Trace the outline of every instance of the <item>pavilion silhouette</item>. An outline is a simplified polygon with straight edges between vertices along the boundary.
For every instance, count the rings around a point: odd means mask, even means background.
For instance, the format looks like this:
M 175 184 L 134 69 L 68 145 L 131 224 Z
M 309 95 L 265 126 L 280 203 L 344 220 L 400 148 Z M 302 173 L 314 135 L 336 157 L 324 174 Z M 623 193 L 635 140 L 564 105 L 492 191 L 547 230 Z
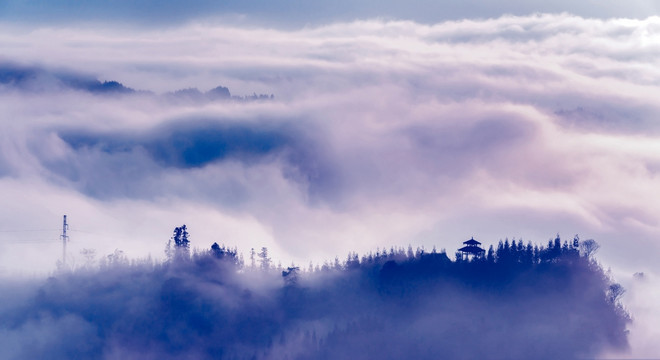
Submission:
M 485 255 L 485 250 L 480 247 L 481 243 L 475 240 L 472 236 L 471 239 L 463 242 L 464 246 L 458 250 L 461 254 L 462 259 L 470 259 L 470 257 L 475 258 L 481 258 Z

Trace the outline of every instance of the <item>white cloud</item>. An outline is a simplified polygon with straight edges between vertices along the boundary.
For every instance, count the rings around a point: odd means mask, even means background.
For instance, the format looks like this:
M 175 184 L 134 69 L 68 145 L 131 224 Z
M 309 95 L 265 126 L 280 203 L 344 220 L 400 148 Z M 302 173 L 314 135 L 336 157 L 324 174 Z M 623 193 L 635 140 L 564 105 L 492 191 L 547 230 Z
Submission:
M 539 15 L 421 25 L 413 22 L 360 21 L 287 31 L 262 28 L 223 27 L 207 22 L 155 31 L 83 27 L 18 28 L 3 24 L 0 39 L 6 61 L 40 66 L 54 72 L 64 68 L 160 93 L 193 86 L 205 91 L 219 85 L 228 86 L 233 94 L 275 93 L 275 102 L 178 104 L 153 96 L 106 97 L 77 91 L 21 92 L 6 84 L 0 90 L 0 163 L 3 230 L 55 229 L 48 239 L 56 245 L 13 245 L 32 238 L 24 232 L 2 232 L 4 270 L 49 269 L 59 256 L 57 231 L 62 213 L 68 213 L 73 227 L 92 229 L 94 242 L 79 247 L 98 247 L 100 255 L 119 247 L 136 256 L 159 256 L 173 226 L 188 223 L 196 246 L 205 247 L 218 240 L 243 251 L 266 244 L 282 262 L 343 258 L 348 251 L 412 244 L 452 249 L 472 234 L 488 245 L 507 235 L 543 243 L 557 232 L 568 239 L 576 233 L 602 242 L 601 260 L 621 273 L 658 270 L 658 172 L 660 168 L 657 95 L 660 91 L 659 40 L 660 18 L 596 20 L 567 15 Z M 224 142 L 238 150 L 195 165 L 164 162 L 155 151 L 174 139 L 168 135 L 185 133 L 192 144 L 209 133 L 208 122 L 213 129 L 248 131 L 244 143 Z M 204 149 L 181 146 L 166 150 L 177 156 L 204 155 Z M 261 151 L 248 145 L 265 141 L 264 136 L 280 145 Z M 73 147 L 72 136 L 85 136 L 87 143 Z M 74 243 L 86 237 L 73 232 Z M 12 261 L 19 255 L 29 261 Z
M 595 20 L 562 14 L 422 24 L 412 22 L 360 21 L 287 31 L 262 28 L 225 27 L 206 22 L 156 31 L 82 27 L 19 28 L 4 24 L 0 36 L 5 61 L 39 66 L 53 73 L 66 69 L 160 93 L 193 86 L 205 91 L 219 85 L 228 86 L 233 94 L 275 93 L 276 101 L 260 103 L 175 103 L 153 96 L 108 97 L 58 89 L 52 81 L 39 92 L 15 90 L 10 84 L 0 85 L 0 178 L 2 263 L 4 273 L 49 271 L 60 256 L 58 236 L 62 213 L 68 213 L 72 228 L 71 257 L 82 248 L 96 248 L 100 257 L 120 247 L 130 255 L 159 257 L 174 225 L 189 224 L 194 245 L 205 248 L 215 241 L 246 250 L 268 245 L 273 256 L 285 262 L 344 258 L 347 252 L 409 244 L 452 249 L 471 235 L 489 245 L 506 235 L 542 243 L 559 231 L 563 237 L 595 238 L 603 245 L 599 257 L 620 276 L 637 271 L 658 272 L 658 172 L 660 168 L 657 95 L 660 84 L 660 20 Z M 192 145 L 208 134 L 228 128 L 248 134 L 243 142 L 222 141 L 238 150 L 194 165 L 164 161 L 155 151 L 165 146 L 170 156 L 205 155 L 204 149 L 184 145 L 167 148 L 174 135 L 185 133 Z M 649 354 L 653 347 L 643 336 L 632 339 L 640 354 Z M 274 140 L 279 145 L 262 152 L 248 144 Z M 644 310 L 644 302 L 631 295 L 630 306 Z M 637 328 L 646 330 L 648 322 L 639 316 Z M 85 135 L 85 143 L 75 145 L 71 139 Z

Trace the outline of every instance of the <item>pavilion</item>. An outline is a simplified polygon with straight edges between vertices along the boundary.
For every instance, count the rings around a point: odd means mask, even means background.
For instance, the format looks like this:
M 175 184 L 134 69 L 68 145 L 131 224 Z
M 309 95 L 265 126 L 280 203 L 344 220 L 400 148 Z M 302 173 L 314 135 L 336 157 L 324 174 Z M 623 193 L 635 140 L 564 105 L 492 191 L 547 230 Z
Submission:
M 469 259 L 471 255 L 474 258 L 481 258 L 485 255 L 485 250 L 480 247 L 481 243 L 477 241 L 472 237 L 470 240 L 463 242 L 465 246 L 457 250 L 461 253 L 463 259 Z

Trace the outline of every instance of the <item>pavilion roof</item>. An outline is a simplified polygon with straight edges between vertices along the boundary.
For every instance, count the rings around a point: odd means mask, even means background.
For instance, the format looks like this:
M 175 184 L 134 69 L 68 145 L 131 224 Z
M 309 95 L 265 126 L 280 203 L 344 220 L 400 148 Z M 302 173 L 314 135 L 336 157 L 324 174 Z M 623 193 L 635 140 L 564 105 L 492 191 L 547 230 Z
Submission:
M 477 254 L 484 252 L 485 252 L 485 250 L 476 246 L 465 246 L 457 250 L 460 250 L 458 251 L 470 253 Z
M 463 244 L 470 245 L 480 245 L 481 243 L 477 241 L 472 238 L 470 240 L 463 242 Z

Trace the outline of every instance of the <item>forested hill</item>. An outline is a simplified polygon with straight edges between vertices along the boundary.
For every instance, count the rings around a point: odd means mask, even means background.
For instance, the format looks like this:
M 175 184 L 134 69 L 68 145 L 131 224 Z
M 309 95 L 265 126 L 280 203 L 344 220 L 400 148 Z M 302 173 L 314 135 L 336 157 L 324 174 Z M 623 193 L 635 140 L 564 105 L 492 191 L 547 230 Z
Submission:
M 265 248 L 243 261 L 236 251 L 214 244 L 210 250 L 191 253 L 186 227 L 176 230 L 167 250 L 167 262 L 131 261 L 118 252 L 102 259 L 100 266 L 59 272 L 33 291 L 25 291 L 22 299 L 0 313 L 4 359 L 44 358 L 173 359 L 560 359 L 594 357 L 604 350 L 627 348 L 626 325 L 630 318 L 618 302 L 623 289 L 608 278 L 591 254 L 596 247 L 595 241 L 563 243 L 558 238 L 543 247 L 505 241 L 481 258 L 452 260 L 443 252 L 397 248 L 361 257 L 351 253 L 346 260 L 302 270 L 296 267 L 278 269 L 272 265 Z
M 54 70 L 37 66 L 29 66 L 9 63 L 0 61 L 0 94 L 4 91 L 18 91 L 30 93 L 41 93 L 69 91 L 92 94 L 101 96 L 122 95 L 139 95 L 157 97 L 152 92 L 134 89 L 114 80 L 106 81 L 101 81 L 92 76 L 74 71 L 64 70 Z M 227 100 L 245 102 L 270 100 L 274 99 L 274 94 L 255 94 L 242 96 L 232 95 L 227 87 L 218 86 L 205 92 L 200 91 L 196 88 L 186 88 L 163 94 L 159 97 L 174 104 L 193 103 L 198 105 L 208 102 Z

